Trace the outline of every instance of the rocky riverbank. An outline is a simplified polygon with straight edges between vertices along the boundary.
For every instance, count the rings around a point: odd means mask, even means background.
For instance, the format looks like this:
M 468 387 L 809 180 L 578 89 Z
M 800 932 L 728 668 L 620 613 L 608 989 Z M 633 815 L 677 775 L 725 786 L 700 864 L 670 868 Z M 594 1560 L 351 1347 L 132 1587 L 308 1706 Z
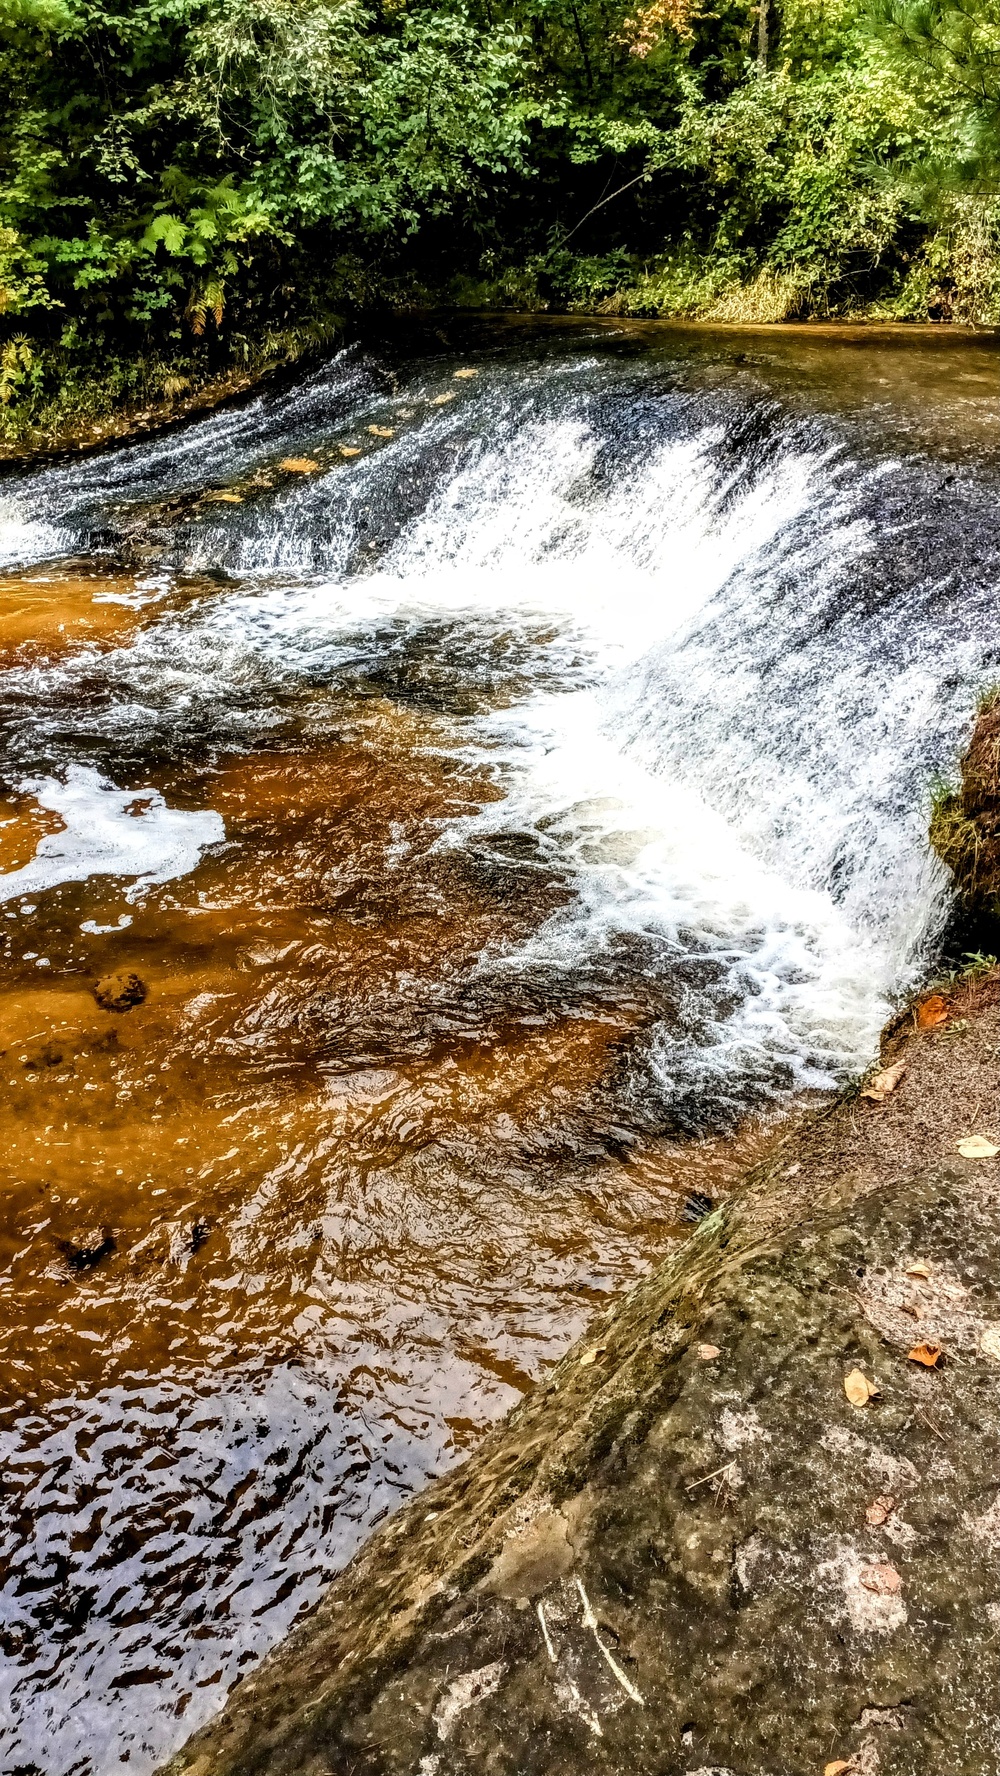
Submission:
M 732 1206 L 704 1221 L 683 1253 L 624 1299 L 466 1465 L 418 1498 L 371 1541 L 286 1644 L 234 1691 L 226 1709 L 169 1767 L 178 1776 L 365 1772 L 367 1776 L 576 1776 L 580 1770 L 791 1776 L 818 1770 L 985 1776 L 1000 1764 L 1000 1146 L 1000 971 L 982 966 L 921 1001 L 886 1039 L 878 1082 L 793 1128 Z

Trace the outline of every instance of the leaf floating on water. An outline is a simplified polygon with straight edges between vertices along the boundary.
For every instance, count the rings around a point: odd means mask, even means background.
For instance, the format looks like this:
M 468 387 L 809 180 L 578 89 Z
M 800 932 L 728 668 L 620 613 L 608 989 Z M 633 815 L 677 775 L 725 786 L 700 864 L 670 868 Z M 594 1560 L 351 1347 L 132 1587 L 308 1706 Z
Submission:
M 211 491 L 202 496 L 204 500 L 219 503 L 242 503 L 242 495 L 227 491 Z
M 957 1151 L 964 1157 L 970 1159 L 993 1159 L 1000 1153 L 1000 1147 L 986 1137 L 977 1135 L 961 1139 L 957 1144 Z
M 861 1570 L 859 1577 L 862 1587 L 877 1595 L 891 1596 L 898 1595 L 902 1589 L 902 1579 L 896 1569 L 886 1562 L 878 1562 Z
M 896 1499 L 890 1495 L 880 1495 L 867 1507 L 865 1515 L 867 1524 L 876 1527 L 881 1527 L 886 1523 L 895 1509 Z
M 367 427 L 369 433 L 380 438 L 389 439 L 395 435 L 394 428 L 390 428 L 373 424 Z
M 916 1021 L 919 1028 L 926 1029 L 937 1027 L 946 1022 L 948 1017 L 948 1011 L 947 1002 L 941 994 L 935 994 L 922 1001 L 916 1008 Z
M 456 395 L 456 391 L 447 391 L 433 398 L 431 404 L 437 406 L 443 405 L 455 399 Z
M 844 1391 L 851 1404 L 859 1408 L 866 1406 L 872 1398 L 878 1395 L 880 1391 L 877 1385 L 857 1369 L 853 1369 L 844 1379 Z
M 925 1280 L 929 1279 L 932 1273 L 930 1267 L 926 1262 L 917 1260 L 907 1266 L 905 1274 L 910 1277 Z
M 454 379 L 472 379 L 478 376 L 479 372 L 474 368 L 462 368 L 453 372 Z
M 981 1352 L 995 1360 L 1000 1362 L 1000 1325 L 995 1324 L 985 1327 L 979 1339 L 979 1348 Z
M 877 1073 L 860 1093 L 861 1097 L 877 1103 L 882 1103 L 898 1086 L 907 1070 L 907 1062 L 903 1060 Z
M 355 457 L 361 454 L 361 448 L 340 444 L 339 449 L 341 457 L 350 458 Z
M 320 467 L 319 462 L 314 459 L 306 457 L 289 457 L 282 460 L 279 465 L 282 470 L 292 473 L 308 474 L 317 471 Z
M 720 1349 L 712 1344 L 708 1343 L 703 1343 L 698 1346 L 697 1354 L 700 1360 L 705 1361 L 712 1361 L 720 1355 Z
M 936 1367 L 943 1353 L 941 1346 L 928 1342 L 924 1342 L 911 1349 L 908 1353 L 908 1359 L 929 1368 Z

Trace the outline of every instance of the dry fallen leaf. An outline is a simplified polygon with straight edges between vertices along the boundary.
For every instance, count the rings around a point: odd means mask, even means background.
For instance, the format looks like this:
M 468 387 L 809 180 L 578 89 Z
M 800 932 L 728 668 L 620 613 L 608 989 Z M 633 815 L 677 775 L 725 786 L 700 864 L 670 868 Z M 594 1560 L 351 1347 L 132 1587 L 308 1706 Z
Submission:
M 703 1343 L 698 1346 L 697 1355 L 703 1361 L 712 1361 L 720 1355 L 720 1349 L 712 1344 L 708 1343 Z
M 835 1759 L 824 1766 L 823 1776 L 842 1776 L 854 1767 L 851 1760 Z
M 605 1353 L 606 1346 L 597 1346 L 592 1348 L 584 1353 L 579 1360 L 579 1366 L 584 1367 L 592 1366 L 596 1362 L 597 1358 Z
M 1000 1361 L 1000 1325 L 993 1324 L 984 1328 L 979 1341 L 979 1347 L 982 1352 L 995 1360 Z
M 859 1577 L 861 1585 L 866 1589 L 878 1595 L 898 1595 L 903 1587 L 901 1577 L 894 1567 L 885 1562 L 878 1562 L 861 1570 Z
M 924 1342 L 911 1349 L 908 1353 L 908 1360 L 916 1362 L 929 1368 L 937 1366 L 942 1355 L 942 1348 L 938 1345 L 928 1342 Z
M 351 458 L 358 456 L 361 452 L 360 447 L 354 447 L 341 444 L 339 447 L 339 451 L 342 457 Z
M 947 1021 L 948 1015 L 947 1003 L 942 995 L 938 994 L 929 997 L 918 1005 L 916 1011 L 916 1019 L 918 1027 L 922 1029 L 928 1029 L 936 1027 Z
M 932 1273 L 931 1268 L 925 1261 L 915 1261 L 906 1267 L 906 1275 L 912 1277 L 922 1279 L 929 1279 Z
M 986 1137 L 977 1135 L 961 1139 L 957 1144 L 957 1151 L 964 1157 L 970 1159 L 993 1159 L 1000 1153 L 1000 1147 Z
M 877 1103 L 882 1103 L 898 1086 L 907 1069 L 907 1061 L 899 1061 L 892 1066 L 877 1073 L 861 1092 L 861 1097 Z
M 461 368 L 452 373 L 455 379 L 471 379 L 477 377 L 479 373 L 477 369 L 473 368 Z
M 849 1401 L 858 1408 L 866 1406 L 871 1398 L 877 1395 L 880 1391 L 875 1383 L 871 1381 L 859 1369 L 854 1369 L 844 1378 L 844 1391 Z
M 447 403 L 456 398 L 455 391 L 449 391 L 440 394 L 432 400 L 431 405 L 442 405 Z
M 279 467 L 286 472 L 307 474 L 317 471 L 320 467 L 319 462 L 314 459 L 306 457 L 287 457 L 280 462 Z
M 394 429 L 373 424 L 367 427 L 369 433 L 375 436 L 387 439 L 394 437 Z
M 892 1514 L 895 1508 L 896 1500 L 890 1495 L 880 1495 L 868 1506 L 865 1513 L 866 1521 L 871 1526 L 880 1527 L 884 1525 Z
M 242 503 L 242 496 L 232 492 L 224 491 L 214 491 L 206 493 L 203 497 L 205 500 L 220 503 Z

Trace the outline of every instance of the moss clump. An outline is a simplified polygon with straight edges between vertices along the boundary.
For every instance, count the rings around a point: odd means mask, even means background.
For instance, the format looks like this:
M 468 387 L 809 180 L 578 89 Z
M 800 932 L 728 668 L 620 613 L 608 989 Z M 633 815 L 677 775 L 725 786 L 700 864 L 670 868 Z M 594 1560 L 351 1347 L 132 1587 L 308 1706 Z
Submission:
M 959 787 L 940 785 L 934 792 L 929 834 L 933 848 L 952 872 L 956 892 L 966 914 L 995 923 L 1000 914 L 1000 686 L 993 686 L 981 696 L 971 742 L 961 760 Z

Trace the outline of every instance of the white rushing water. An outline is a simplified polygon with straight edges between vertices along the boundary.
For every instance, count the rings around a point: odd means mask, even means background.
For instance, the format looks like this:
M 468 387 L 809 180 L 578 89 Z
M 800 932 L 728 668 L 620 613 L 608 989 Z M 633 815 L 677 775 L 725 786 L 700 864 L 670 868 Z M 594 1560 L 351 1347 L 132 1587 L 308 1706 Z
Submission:
M 891 996 L 911 981 L 943 919 L 943 880 L 925 845 L 927 736 L 959 731 L 976 658 L 968 638 L 908 633 L 904 651 L 890 644 L 906 608 L 873 624 L 848 607 L 831 619 L 844 585 L 885 542 L 867 513 L 868 495 L 893 464 L 847 473 L 827 445 L 792 437 L 754 468 L 727 447 L 725 418 L 639 428 L 608 470 L 605 415 L 577 397 L 576 383 L 595 373 L 589 360 L 478 396 L 473 434 L 465 408 L 425 415 L 367 460 L 298 481 L 245 513 L 214 507 L 209 522 L 180 531 L 174 557 L 191 570 L 222 563 L 243 581 L 182 618 L 151 625 L 105 667 L 122 681 L 104 719 L 108 734 L 149 718 L 161 736 L 197 702 L 234 731 L 272 721 L 273 683 L 336 673 L 374 658 L 388 629 L 395 651 L 435 646 L 427 637 L 442 623 L 474 686 L 483 661 L 518 654 L 518 694 L 460 724 L 460 744 L 492 762 L 507 794 L 474 824 L 460 821 L 441 843 L 459 845 L 507 830 L 533 833 L 548 861 L 571 875 L 577 899 L 503 967 L 544 964 L 565 974 L 626 936 L 644 939 L 668 971 L 671 956 L 704 955 L 725 965 L 731 1010 L 701 1006 L 653 1044 L 651 1071 L 668 1101 L 677 1081 L 724 1100 L 753 1076 L 764 1095 L 827 1083 L 868 1061 Z M 142 822 L 142 861 L 128 862 L 128 827 L 117 817 L 115 847 L 94 836 L 90 866 L 153 880 L 196 859 L 210 815 L 173 816 L 163 807 Z M 169 473 L 190 480 L 199 427 L 179 439 L 130 450 L 134 473 L 157 487 Z M 335 399 L 393 418 L 405 399 L 376 397 L 352 359 Z M 251 466 L 254 437 L 271 433 L 252 410 L 227 420 L 239 465 Z M 392 508 L 394 534 L 367 567 L 358 558 L 366 518 Z M 121 464 L 82 469 L 89 500 L 121 493 Z M 10 498 L 0 549 L 39 541 L 17 500 Z M 298 437 L 323 408 L 313 379 L 300 412 L 289 396 L 281 412 Z M 64 528 L 80 488 L 51 471 L 49 499 Z M 23 876 L 27 888 L 55 869 L 61 841 L 48 838 Z M 206 420 L 201 445 L 226 450 L 225 415 Z M 405 488 L 422 472 L 424 488 L 408 510 Z M 261 696 L 246 718 L 247 686 L 259 682 Z

